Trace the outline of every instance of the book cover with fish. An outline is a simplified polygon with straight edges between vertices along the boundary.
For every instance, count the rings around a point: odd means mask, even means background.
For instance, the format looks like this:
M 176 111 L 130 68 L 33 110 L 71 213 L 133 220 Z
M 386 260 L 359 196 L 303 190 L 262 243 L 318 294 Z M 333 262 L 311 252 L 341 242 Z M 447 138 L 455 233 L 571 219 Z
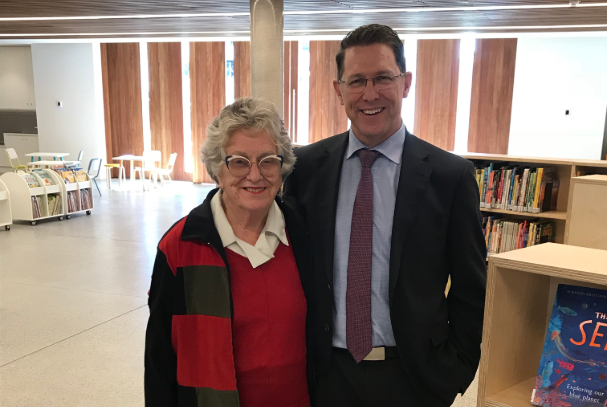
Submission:
M 559 284 L 549 323 L 542 355 L 531 400 L 534 405 L 548 407 L 587 407 L 600 406 L 607 407 L 607 290 Z

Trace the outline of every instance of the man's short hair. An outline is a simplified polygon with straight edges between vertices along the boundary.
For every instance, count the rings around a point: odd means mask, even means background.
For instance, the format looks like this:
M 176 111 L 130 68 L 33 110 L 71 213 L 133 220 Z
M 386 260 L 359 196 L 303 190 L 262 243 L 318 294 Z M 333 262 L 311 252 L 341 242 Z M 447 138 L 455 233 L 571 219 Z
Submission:
M 341 42 L 339 51 L 336 55 L 337 71 L 337 78 L 341 81 L 344 68 L 344 59 L 346 49 L 356 46 L 363 46 L 377 44 L 382 44 L 386 45 L 392 49 L 395 57 L 395 60 L 399 68 L 401 73 L 406 72 L 406 66 L 404 54 L 404 48 L 403 43 L 396 32 L 391 28 L 385 25 L 377 24 L 370 24 L 361 26 L 349 32 Z

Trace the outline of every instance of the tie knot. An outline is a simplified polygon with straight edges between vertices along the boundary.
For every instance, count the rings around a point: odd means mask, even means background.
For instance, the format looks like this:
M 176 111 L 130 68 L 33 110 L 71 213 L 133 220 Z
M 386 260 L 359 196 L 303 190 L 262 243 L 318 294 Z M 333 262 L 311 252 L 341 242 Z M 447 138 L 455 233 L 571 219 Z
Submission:
M 378 151 L 365 149 L 361 149 L 360 151 L 359 149 L 359 157 L 361 164 L 363 168 L 370 168 L 376 159 L 378 158 L 380 154 Z

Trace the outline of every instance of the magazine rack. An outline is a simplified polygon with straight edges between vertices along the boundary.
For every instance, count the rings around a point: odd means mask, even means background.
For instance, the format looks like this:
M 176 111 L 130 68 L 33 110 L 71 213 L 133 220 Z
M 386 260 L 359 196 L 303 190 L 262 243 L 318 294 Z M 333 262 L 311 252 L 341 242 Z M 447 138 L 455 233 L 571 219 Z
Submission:
M 10 198 L 10 194 L 7 187 L 1 179 L 0 181 L 0 227 L 4 226 L 7 231 L 10 230 L 10 226 L 12 223 L 12 216 Z
M 607 251 L 552 243 L 539 245 L 491 256 L 489 262 L 483 333 L 482 356 L 479 370 L 478 407 L 529 407 L 544 343 L 546 332 L 557 287 L 561 283 L 607 289 Z

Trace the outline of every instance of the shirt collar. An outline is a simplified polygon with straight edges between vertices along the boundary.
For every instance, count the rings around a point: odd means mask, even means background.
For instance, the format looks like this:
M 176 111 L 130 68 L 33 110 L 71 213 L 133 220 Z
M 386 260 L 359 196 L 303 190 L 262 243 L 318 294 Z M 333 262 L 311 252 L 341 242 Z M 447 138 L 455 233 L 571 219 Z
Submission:
M 402 153 L 406 135 L 406 126 L 401 122 L 401 126 L 397 132 L 378 145 L 371 149 L 377 151 L 397 165 L 401 163 Z M 349 159 L 355 152 L 361 149 L 368 149 L 368 147 L 359 140 L 355 135 L 351 127 L 349 131 L 348 146 L 346 151 L 345 160 Z
M 237 241 L 236 237 L 221 204 L 221 191 L 211 199 L 211 208 L 216 228 L 220 236 L 223 246 L 226 247 Z M 269 211 L 265 226 L 260 235 L 258 242 L 259 244 L 261 239 L 266 239 L 266 233 L 273 233 L 284 245 L 288 246 L 289 244 L 286 233 L 284 217 L 277 203 L 273 201 Z

